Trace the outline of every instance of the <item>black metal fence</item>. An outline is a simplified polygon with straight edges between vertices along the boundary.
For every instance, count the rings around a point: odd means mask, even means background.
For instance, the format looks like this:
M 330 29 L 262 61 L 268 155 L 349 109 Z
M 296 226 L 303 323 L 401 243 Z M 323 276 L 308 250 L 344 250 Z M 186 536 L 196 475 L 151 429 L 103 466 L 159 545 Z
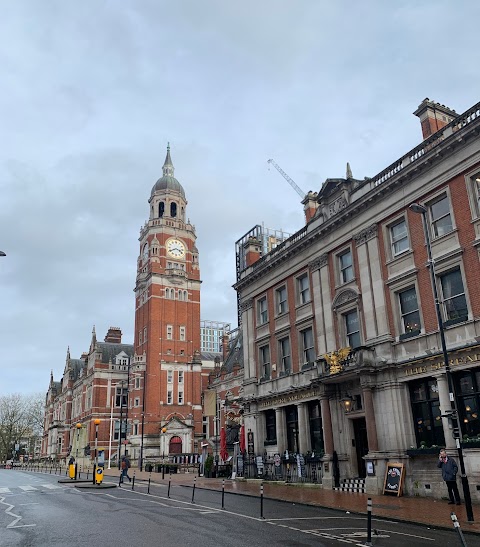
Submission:
M 313 459 L 307 460 L 302 456 L 298 458 L 294 456 L 287 460 L 284 458 L 273 460 L 268 459 L 266 460 L 260 457 L 248 457 L 239 462 L 237 475 L 246 478 L 253 478 L 262 479 L 266 481 L 283 481 L 289 483 L 309 483 L 318 484 L 322 483 L 323 469 L 322 463 L 320 459 Z

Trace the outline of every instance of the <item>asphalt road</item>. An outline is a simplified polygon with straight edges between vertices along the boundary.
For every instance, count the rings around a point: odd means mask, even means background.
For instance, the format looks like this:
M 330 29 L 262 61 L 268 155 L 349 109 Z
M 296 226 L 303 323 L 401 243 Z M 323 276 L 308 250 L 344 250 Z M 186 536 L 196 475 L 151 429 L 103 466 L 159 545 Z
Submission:
M 0 469 L 0 546 L 12 547 L 74 546 L 81 545 L 121 547 L 125 546 L 200 547 L 207 546 L 238 547 L 273 546 L 292 547 L 315 546 L 364 545 L 366 540 L 366 517 L 343 512 L 269 500 L 264 500 L 262 519 L 260 498 L 225 493 L 223 510 L 221 493 L 196 488 L 192 504 L 193 488 L 173 485 L 168 499 L 168 485 L 152 485 L 147 495 L 147 483 L 137 483 L 133 492 L 129 482 L 120 488 L 100 490 L 79 490 L 70 485 L 59 484 L 56 475 Z M 454 530 L 435 530 L 422 526 L 381 520 L 373 518 L 372 545 L 393 547 L 409 545 L 439 547 L 462 545 Z M 469 547 L 480 546 L 480 536 L 465 535 Z

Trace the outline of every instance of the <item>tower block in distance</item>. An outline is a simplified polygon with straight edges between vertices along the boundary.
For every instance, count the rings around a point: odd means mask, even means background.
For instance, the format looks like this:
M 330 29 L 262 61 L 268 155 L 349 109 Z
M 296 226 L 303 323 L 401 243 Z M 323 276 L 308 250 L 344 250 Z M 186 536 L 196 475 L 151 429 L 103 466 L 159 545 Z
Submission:
M 134 361 L 131 370 L 130 394 L 129 401 L 133 401 L 133 426 L 135 445 L 141 446 L 140 455 L 145 460 L 175 454 L 190 454 L 199 450 L 197 444 L 202 438 L 202 416 L 201 393 L 202 365 L 200 355 L 200 271 L 195 229 L 186 216 L 187 201 L 183 187 L 174 176 L 174 169 L 168 144 L 166 157 L 163 167 L 163 175 L 153 186 L 149 200 L 149 219 L 139 233 L 140 253 L 138 260 L 135 293 L 136 304 L 135 321 Z

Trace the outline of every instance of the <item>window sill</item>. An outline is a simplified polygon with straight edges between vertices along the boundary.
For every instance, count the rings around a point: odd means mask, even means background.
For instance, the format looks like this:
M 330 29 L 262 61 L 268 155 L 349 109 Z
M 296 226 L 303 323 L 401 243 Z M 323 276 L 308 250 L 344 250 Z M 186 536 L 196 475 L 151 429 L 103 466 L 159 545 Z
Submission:
M 462 316 L 457 318 L 448 320 L 443 323 L 443 325 L 445 328 L 461 323 L 468 321 L 468 316 Z
M 421 334 L 421 330 L 418 329 L 407 333 L 404 333 L 399 336 L 399 341 L 401 341 L 415 337 L 420 335 Z

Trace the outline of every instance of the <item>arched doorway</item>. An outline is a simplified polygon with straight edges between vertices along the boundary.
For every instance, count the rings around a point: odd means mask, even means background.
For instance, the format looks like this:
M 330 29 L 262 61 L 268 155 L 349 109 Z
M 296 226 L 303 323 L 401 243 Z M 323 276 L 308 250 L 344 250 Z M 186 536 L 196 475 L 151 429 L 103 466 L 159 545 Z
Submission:
M 182 452 L 182 441 L 180 437 L 176 436 L 170 439 L 169 446 L 169 453 L 172 454 L 181 454 Z

